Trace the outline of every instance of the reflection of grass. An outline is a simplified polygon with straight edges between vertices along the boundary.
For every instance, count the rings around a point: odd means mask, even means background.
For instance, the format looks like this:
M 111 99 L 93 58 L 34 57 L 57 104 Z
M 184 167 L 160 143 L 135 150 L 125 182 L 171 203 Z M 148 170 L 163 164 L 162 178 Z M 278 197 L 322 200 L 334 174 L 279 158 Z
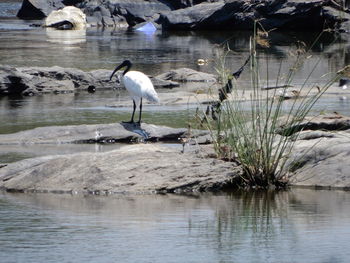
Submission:
M 218 231 L 223 231 L 228 228 L 234 226 L 237 232 L 244 231 L 248 229 L 252 231 L 252 233 L 264 235 L 274 232 L 273 218 L 279 218 L 282 220 L 287 217 L 287 213 L 284 207 L 284 204 L 289 194 L 288 192 L 281 192 L 265 190 L 263 191 L 255 191 L 251 192 L 243 191 L 237 191 L 229 194 L 232 203 L 235 208 L 227 211 L 238 213 L 233 215 L 227 215 L 225 211 L 223 210 L 218 211 L 218 216 L 221 223 L 221 229 Z
M 311 70 L 301 87 L 295 89 L 294 93 L 299 95 L 287 104 L 285 98 L 280 94 L 285 94 L 295 74 L 301 67 L 304 61 L 309 58 L 307 54 L 306 45 L 299 42 L 294 53 L 295 62 L 284 76 L 280 71 L 275 82 L 276 86 L 285 86 L 277 93 L 277 89 L 267 90 L 261 90 L 262 83 L 260 73 L 263 69 L 259 64 L 256 45 L 266 46 L 266 40 L 262 41 L 263 34 L 259 33 L 258 38 L 256 33 L 251 42 L 250 53 L 251 57 L 250 74 L 252 86 L 248 101 L 249 105 L 248 112 L 243 106 L 242 102 L 237 100 L 227 101 L 217 108 L 215 120 L 211 122 L 208 117 L 206 123 L 211 133 L 216 151 L 219 157 L 237 162 L 242 166 L 244 173 L 239 181 L 238 185 L 245 187 L 285 187 L 288 183 L 287 170 L 285 166 L 295 142 L 295 139 L 300 131 L 295 129 L 303 121 L 314 105 L 335 80 L 336 75 L 323 85 L 316 88 L 308 82 L 317 67 L 318 62 Z M 217 69 L 223 84 L 231 80 L 233 82 L 232 76 L 228 74 L 225 65 L 225 55 Z M 239 91 L 234 82 L 232 93 L 238 97 Z M 269 83 L 268 61 L 265 68 L 267 83 Z M 291 134 L 295 134 L 292 139 Z M 281 121 L 283 115 L 283 124 Z
M 235 258 L 239 259 L 241 255 L 236 253 L 239 251 L 242 253 L 249 247 L 255 250 L 261 249 L 265 246 L 273 245 L 285 235 L 292 239 L 295 233 L 294 224 L 289 217 L 290 208 L 288 205 L 290 198 L 293 197 L 293 193 L 289 191 L 274 191 L 268 190 L 246 191 L 235 190 L 236 191 L 218 195 L 211 198 L 211 204 L 215 205 L 215 213 L 213 216 L 197 217 L 197 220 L 192 220 L 190 223 L 191 232 L 202 234 L 201 240 L 209 239 L 214 244 L 218 244 L 217 249 L 222 250 L 231 250 Z M 254 252 L 250 251 L 250 253 L 259 254 L 259 251 Z

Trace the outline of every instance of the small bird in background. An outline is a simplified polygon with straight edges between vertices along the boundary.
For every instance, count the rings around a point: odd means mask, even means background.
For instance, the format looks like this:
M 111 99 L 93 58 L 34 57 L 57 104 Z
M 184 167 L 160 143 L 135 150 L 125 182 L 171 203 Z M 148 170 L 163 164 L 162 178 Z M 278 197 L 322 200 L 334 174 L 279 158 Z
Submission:
M 137 124 L 141 126 L 142 104 L 142 99 L 145 98 L 151 102 L 159 103 L 159 98 L 150 79 L 144 73 L 137 71 L 129 71 L 133 65 L 129 60 L 125 60 L 119 65 L 115 69 L 111 75 L 109 80 L 111 80 L 114 74 L 119 70 L 125 67 L 126 68 L 122 74 L 121 80 L 125 87 L 128 91 L 133 101 L 133 111 L 131 119 L 129 122 L 123 122 L 128 123 L 134 124 L 134 117 L 136 109 L 136 105 L 139 104 L 139 118 Z
M 339 87 L 340 87 L 345 90 L 346 88 L 347 90 L 349 83 L 350 85 L 350 79 L 348 78 L 341 78 L 339 81 Z
M 97 141 L 102 137 L 102 133 L 98 130 L 96 130 L 95 133 L 95 140 Z

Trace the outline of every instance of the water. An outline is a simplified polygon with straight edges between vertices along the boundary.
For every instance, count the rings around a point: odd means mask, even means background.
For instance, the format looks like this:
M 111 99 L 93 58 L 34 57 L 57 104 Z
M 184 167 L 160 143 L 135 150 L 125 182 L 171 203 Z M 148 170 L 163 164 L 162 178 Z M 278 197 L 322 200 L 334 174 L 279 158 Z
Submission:
M 184 196 L 173 195 L 127 196 L 110 196 L 106 197 L 39 194 L 0 194 L 0 249 L 1 262 L 85 262 L 206 262 L 210 263 L 219 262 L 318 262 L 348 262 L 350 255 L 348 248 L 350 240 L 350 193 L 339 191 L 319 191 L 300 189 L 295 189 L 288 192 L 266 193 L 233 193 Z

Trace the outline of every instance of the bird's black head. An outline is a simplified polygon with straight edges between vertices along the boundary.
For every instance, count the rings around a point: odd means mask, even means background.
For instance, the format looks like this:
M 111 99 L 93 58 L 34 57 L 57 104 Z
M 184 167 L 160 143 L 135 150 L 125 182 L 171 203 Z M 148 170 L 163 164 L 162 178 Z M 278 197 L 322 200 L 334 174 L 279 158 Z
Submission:
M 110 81 L 115 73 L 116 72 L 120 69 L 126 67 L 126 68 L 123 73 L 124 76 L 128 71 L 129 71 L 132 66 L 132 64 L 130 60 L 124 60 L 121 64 L 117 66 L 113 72 L 110 77 Z

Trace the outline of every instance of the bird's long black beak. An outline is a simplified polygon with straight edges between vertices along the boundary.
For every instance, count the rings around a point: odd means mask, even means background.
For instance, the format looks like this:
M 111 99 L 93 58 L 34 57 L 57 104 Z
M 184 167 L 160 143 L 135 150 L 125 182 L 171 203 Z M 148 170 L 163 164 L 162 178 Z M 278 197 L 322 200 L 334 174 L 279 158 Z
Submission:
M 119 65 L 118 65 L 112 73 L 110 77 L 110 80 L 112 80 L 113 75 L 120 69 L 125 66 L 123 64 L 123 63 Z
M 131 68 L 132 64 L 129 60 L 127 60 L 123 61 L 120 65 L 118 65 L 112 73 L 110 77 L 110 81 L 115 73 L 116 72 L 120 69 L 124 67 L 127 67 L 125 71 L 124 70 L 123 75 Z

